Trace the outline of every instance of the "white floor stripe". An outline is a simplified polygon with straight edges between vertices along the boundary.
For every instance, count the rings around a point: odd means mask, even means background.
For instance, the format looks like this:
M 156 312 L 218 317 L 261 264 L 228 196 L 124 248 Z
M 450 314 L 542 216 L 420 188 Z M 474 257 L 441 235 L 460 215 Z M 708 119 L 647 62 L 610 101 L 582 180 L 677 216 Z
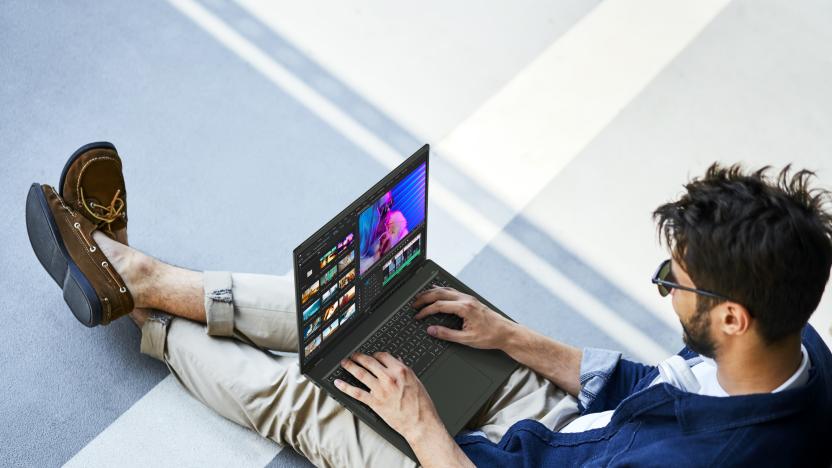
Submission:
M 440 145 L 441 153 L 451 158 L 501 199 L 519 211 L 620 112 L 727 4 L 730 0 L 647 0 L 633 1 L 609 0 L 601 3 L 453 131 Z
M 594 88 L 589 86 L 579 95 L 589 100 L 584 103 L 570 97 L 568 86 L 583 82 L 579 73 L 597 72 L 585 57 L 574 64 L 566 63 L 554 68 L 546 64 L 572 49 L 586 53 L 601 51 L 605 45 L 594 41 L 613 43 L 622 39 L 575 32 L 568 40 L 569 47 L 555 45 L 519 77 L 481 109 L 440 147 L 449 152 L 464 171 L 491 166 L 496 169 L 475 172 L 479 181 L 519 209 L 603 127 L 615 113 L 647 83 L 726 2 L 703 1 L 704 7 L 685 24 L 671 23 L 672 28 L 663 32 L 676 39 L 658 55 L 647 55 L 636 63 L 621 62 L 622 68 L 639 65 L 618 84 L 620 93 L 587 93 Z M 170 376 L 133 406 L 69 462 L 69 466 L 103 466 L 128 464 L 157 466 L 179 464 L 183 459 L 194 465 L 264 466 L 280 450 L 276 445 L 215 415 L 186 394 Z M 507 258 L 602 329 L 615 336 L 635 354 L 650 362 L 666 356 L 666 350 L 599 302 L 502 229 L 507 219 L 494 223 L 451 190 L 432 180 L 432 200 L 468 227 L 479 240 L 473 244 L 477 251 L 489 243 Z M 192 0 L 168 0 L 172 5 L 246 62 L 388 168 L 400 163 L 402 156 L 219 19 Z M 636 22 L 623 34 L 637 34 L 641 27 L 648 27 L 638 17 L 643 8 L 654 8 L 677 19 L 673 8 L 683 8 L 684 2 L 668 1 L 668 8 L 656 0 L 643 3 L 607 1 L 590 16 L 600 23 L 596 29 L 587 18 L 580 27 L 598 34 L 604 28 L 620 31 L 619 23 Z M 454 253 L 460 245 L 441 245 L 433 250 L 444 265 L 446 255 L 453 264 L 452 272 L 465 265 L 451 258 L 471 258 Z M 555 82 L 568 88 L 550 91 L 552 73 L 574 74 L 576 80 Z M 578 112 L 579 120 L 547 136 L 551 122 L 569 123 L 568 112 Z M 478 145 L 476 136 L 490 136 L 500 151 Z M 517 135 L 498 131 L 516 118 Z M 662 24 L 662 15 L 651 14 L 648 19 Z M 548 96 L 538 103 L 534 98 L 539 92 Z M 524 107 L 534 119 L 522 119 Z M 616 80 L 608 78 L 601 83 L 612 86 Z M 579 44 L 581 40 L 591 41 L 593 47 Z M 188 455 L 169 457 L 186 449 Z M 630 46 L 644 46 L 638 41 L 629 41 Z M 523 122 L 534 125 L 522 132 Z M 609 62 L 600 67 L 608 75 Z M 615 102 L 607 106 L 603 101 L 614 98 Z M 566 134 L 571 135 L 567 142 L 559 141 Z M 496 189 L 509 183 L 510 190 Z M 515 169 L 508 161 L 519 161 Z M 630 12 L 625 19 L 615 16 Z M 649 36 L 660 43 L 665 39 Z
M 279 451 L 280 447 L 256 433 L 243 428 L 219 416 L 184 391 L 173 376 L 168 376 L 123 414 L 91 442 L 66 463 L 67 468 L 103 468 L 118 467 L 125 468 L 207 466 L 262 467 L 269 463 Z

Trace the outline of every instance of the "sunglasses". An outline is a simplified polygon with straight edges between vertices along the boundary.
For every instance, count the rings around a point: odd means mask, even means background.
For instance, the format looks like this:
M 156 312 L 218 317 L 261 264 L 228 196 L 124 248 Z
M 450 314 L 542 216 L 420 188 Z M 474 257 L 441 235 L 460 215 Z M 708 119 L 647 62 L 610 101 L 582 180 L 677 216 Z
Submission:
M 682 286 L 676 280 L 672 272 L 671 265 L 671 260 L 667 259 L 661 263 L 651 279 L 652 283 L 657 285 L 658 291 L 662 297 L 666 297 L 674 289 L 689 291 L 697 294 L 725 300 L 731 300 L 722 295 L 708 291 L 699 289 Z

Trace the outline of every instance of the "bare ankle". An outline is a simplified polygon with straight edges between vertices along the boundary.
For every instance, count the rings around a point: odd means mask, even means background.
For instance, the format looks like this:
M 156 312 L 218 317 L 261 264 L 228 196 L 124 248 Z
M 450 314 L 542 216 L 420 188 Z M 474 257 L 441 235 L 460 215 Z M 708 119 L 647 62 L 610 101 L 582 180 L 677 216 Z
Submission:
M 149 285 L 158 274 L 161 262 L 131 247 L 111 239 L 97 230 L 93 235 L 94 239 L 117 272 L 121 276 L 132 296 L 136 308 L 151 307 L 147 298 L 147 294 L 150 289 Z
M 147 309 L 139 308 L 135 308 L 129 315 L 136 325 L 141 329 L 149 316 L 151 312 Z

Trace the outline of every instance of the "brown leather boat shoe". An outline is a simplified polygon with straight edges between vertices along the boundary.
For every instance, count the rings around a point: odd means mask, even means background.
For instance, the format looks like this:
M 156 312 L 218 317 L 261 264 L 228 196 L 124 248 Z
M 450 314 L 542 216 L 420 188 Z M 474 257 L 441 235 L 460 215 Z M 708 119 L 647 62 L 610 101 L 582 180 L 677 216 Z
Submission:
M 115 147 L 111 143 L 102 141 L 88 144 L 81 147 L 70 156 L 62 171 L 58 187 L 59 193 L 67 205 L 93 223 L 97 229 L 120 243 L 127 244 L 127 214 L 125 181 L 122 172 L 122 162 Z
M 135 303 L 122 278 L 109 263 L 91 235 L 98 227 L 66 204 L 52 186 L 34 183 L 30 188 L 26 203 L 26 222 L 29 239 L 37 258 L 53 279 L 62 287 L 64 300 L 79 321 L 89 327 L 106 324 L 132 311 Z

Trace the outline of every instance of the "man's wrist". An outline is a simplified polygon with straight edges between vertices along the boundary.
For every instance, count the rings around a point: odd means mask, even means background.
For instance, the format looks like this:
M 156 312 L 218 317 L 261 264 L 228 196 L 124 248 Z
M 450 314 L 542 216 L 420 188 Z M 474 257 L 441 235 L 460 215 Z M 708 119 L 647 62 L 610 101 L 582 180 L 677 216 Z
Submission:
M 419 425 L 421 428 L 415 428 L 404 437 L 422 464 L 425 465 L 428 457 L 432 458 L 441 457 L 444 453 L 446 457 L 453 453 L 456 444 L 442 422 L 437 418 L 435 422 Z
M 437 434 L 447 434 L 447 431 L 440 419 L 437 417 L 416 424 L 412 424 L 406 432 L 402 432 L 401 434 L 412 447 L 425 441 L 436 437 Z
M 506 321 L 504 327 L 504 329 L 500 332 L 503 337 L 500 344 L 499 349 L 504 352 L 511 355 L 513 350 L 523 346 L 526 339 L 523 326 L 511 321 Z

